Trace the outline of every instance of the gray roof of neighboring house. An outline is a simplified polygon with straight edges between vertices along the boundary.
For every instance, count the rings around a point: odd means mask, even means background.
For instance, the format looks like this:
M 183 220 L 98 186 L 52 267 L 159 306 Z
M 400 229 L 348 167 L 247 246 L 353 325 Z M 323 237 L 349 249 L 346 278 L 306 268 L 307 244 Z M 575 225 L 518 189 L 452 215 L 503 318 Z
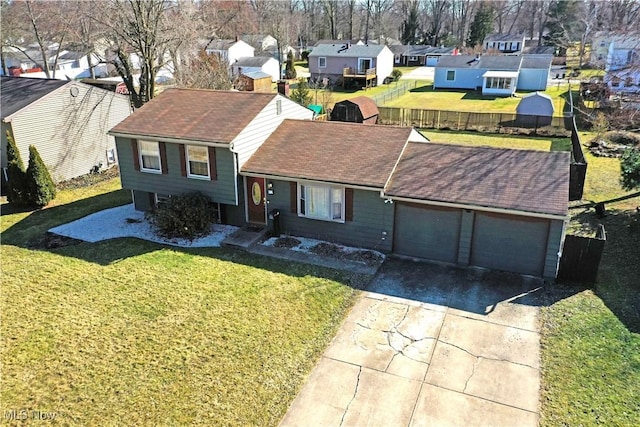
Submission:
M 476 60 L 476 55 L 453 55 L 451 56 L 444 56 L 437 62 L 436 68 L 470 68 L 478 65 L 479 60 Z
M 490 41 L 506 41 L 521 40 L 525 37 L 524 36 L 523 34 L 509 34 L 495 33 L 487 36 L 484 40 L 485 42 Z
M 255 67 L 260 67 L 262 66 L 271 60 L 273 60 L 273 58 L 269 56 L 259 56 L 255 57 L 244 57 L 240 58 L 233 64 L 234 66 Z
M 553 56 L 549 55 L 522 55 L 522 61 L 521 68 L 532 69 L 549 69 L 551 65 Z
M 554 55 L 556 47 L 552 46 L 532 46 L 530 47 L 526 47 L 522 50 L 524 54 L 533 55 Z
M 59 88 L 69 83 L 69 81 L 50 79 L 27 78 L 2 76 L 0 83 L 0 88 L 2 95 L 0 98 L 0 107 L 2 120 L 41 98 Z
M 335 57 L 333 56 L 350 57 L 377 57 L 385 47 L 384 45 L 351 45 L 345 50 L 346 44 L 322 44 L 315 47 L 309 56 L 311 57 L 326 56 Z
M 413 46 L 407 45 L 391 45 L 387 47 L 396 55 L 402 55 L 411 50 Z
M 253 72 L 243 72 L 242 75 L 252 80 L 257 80 L 266 78 L 271 79 L 271 75 L 261 71 L 255 71 Z
M 414 56 L 431 55 L 451 55 L 455 48 L 451 47 L 436 47 L 425 45 L 412 45 L 408 55 Z
M 215 39 L 211 39 L 207 44 L 205 48 L 207 50 L 227 50 L 234 44 L 238 42 L 237 40 L 229 40 Z

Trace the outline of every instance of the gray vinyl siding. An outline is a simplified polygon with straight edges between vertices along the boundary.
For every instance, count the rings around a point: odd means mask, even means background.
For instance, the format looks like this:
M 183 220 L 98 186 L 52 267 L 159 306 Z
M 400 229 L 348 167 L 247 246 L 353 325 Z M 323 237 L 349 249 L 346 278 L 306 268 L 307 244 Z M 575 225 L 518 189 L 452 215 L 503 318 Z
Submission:
M 524 69 L 523 67 L 520 71 L 517 83 L 517 90 L 531 90 L 529 91 L 538 90 L 546 90 L 549 73 L 549 69 Z
M 436 66 L 434 74 L 434 88 L 472 89 L 474 90 L 483 85 L 482 75 L 486 72 L 486 70 L 477 68 L 469 69 L 437 67 Z M 455 79 L 452 81 L 446 81 L 447 71 L 455 70 Z
M 203 180 L 190 178 L 182 176 L 180 159 L 179 144 L 166 143 L 166 149 L 168 168 L 168 174 L 157 174 L 139 171 L 135 171 L 131 139 L 127 138 L 117 137 L 116 142 L 118 154 L 120 161 L 120 175 L 123 188 L 132 190 L 171 195 L 176 195 L 194 191 L 198 191 L 210 197 L 213 202 L 224 204 L 236 204 L 234 160 L 234 154 L 225 148 L 215 148 L 217 180 Z
M 379 197 L 379 192 L 356 189 L 353 192 L 353 220 L 341 223 L 311 219 L 297 216 L 297 213 L 291 212 L 290 185 L 289 181 L 266 181 L 274 184 L 274 195 L 267 196 L 269 210 L 280 209 L 280 228 L 282 233 L 294 236 L 313 238 L 351 246 L 378 250 L 384 252 L 390 252 L 393 239 L 393 205 L 386 203 Z M 272 219 L 268 222 L 272 226 Z
M 311 120 L 314 112 L 280 95 L 276 95 L 263 110 L 259 113 L 255 117 L 246 128 L 241 131 L 232 142 L 232 150 L 238 154 L 239 169 L 244 165 L 244 164 L 285 119 L 306 119 Z M 277 113 L 277 101 L 281 101 L 282 108 L 280 114 Z
M 560 220 L 552 220 L 550 223 L 547 244 L 544 270 L 543 273 L 543 277 L 548 278 L 555 278 L 557 275 L 560 256 L 564 233 L 564 222 Z
M 115 140 L 106 133 L 130 114 L 129 97 L 80 83 L 71 83 L 58 89 L 11 116 L 11 126 L 16 144 L 26 165 L 29 156 L 28 149 L 29 145 L 35 146 L 53 178 L 56 182 L 88 174 L 94 166 L 101 164 L 107 168 L 107 150 L 115 149 Z M 77 96 L 71 96 L 70 87 L 75 87 L 79 90 Z M 3 135 L 3 147 L 2 156 L 4 160 L 5 148 Z
M 246 213 L 245 202 L 244 181 L 242 176 L 237 176 L 238 186 L 238 206 L 229 204 L 220 207 L 225 210 L 225 224 L 233 225 L 238 226 L 243 226 L 246 222 Z

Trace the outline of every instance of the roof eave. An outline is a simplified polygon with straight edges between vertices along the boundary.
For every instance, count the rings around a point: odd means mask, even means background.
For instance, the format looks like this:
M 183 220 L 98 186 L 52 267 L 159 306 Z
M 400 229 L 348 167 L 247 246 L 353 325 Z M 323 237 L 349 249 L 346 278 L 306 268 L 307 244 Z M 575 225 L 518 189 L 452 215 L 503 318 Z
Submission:
M 203 145 L 224 148 L 230 148 L 230 143 L 207 141 L 205 140 L 189 139 L 180 138 L 155 135 L 146 135 L 127 132 L 122 132 L 111 130 L 106 134 L 116 137 L 147 140 L 156 140 L 160 142 L 165 142 L 182 144 Z

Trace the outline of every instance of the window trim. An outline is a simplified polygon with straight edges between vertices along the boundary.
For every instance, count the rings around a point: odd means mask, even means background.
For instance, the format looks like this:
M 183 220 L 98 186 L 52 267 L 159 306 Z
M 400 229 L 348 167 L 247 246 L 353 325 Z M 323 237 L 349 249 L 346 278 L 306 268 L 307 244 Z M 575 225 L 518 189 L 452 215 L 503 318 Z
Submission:
M 140 165 L 140 171 L 147 173 L 161 174 L 163 173 L 162 162 L 162 158 L 160 150 L 160 144 L 158 141 L 140 140 L 138 142 L 138 153 Z M 145 168 L 143 160 L 143 151 L 144 151 L 143 147 L 144 143 L 155 144 L 157 152 L 158 164 L 158 169 Z
M 445 81 L 451 82 L 455 82 L 456 78 L 456 70 L 446 70 L 445 79 Z M 451 79 L 449 79 L 449 73 L 453 73 L 453 78 Z
M 327 58 L 325 57 L 318 57 L 318 68 L 326 68 L 327 66 Z
M 299 217 L 316 220 L 339 223 L 346 223 L 346 201 L 345 188 L 344 186 L 324 184 L 311 182 L 297 181 L 297 216 Z M 325 199 L 328 216 L 321 216 L 309 215 L 305 206 L 307 197 L 306 188 L 310 187 L 329 189 L 326 201 Z M 340 218 L 333 218 L 332 199 L 336 191 L 340 193 L 340 201 L 341 207 Z M 302 194 L 304 189 L 305 194 Z
M 211 179 L 210 171 L 209 156 L 209 151 L 208 147 L 204 146 L 192 145 L 185 145 L 185 151 L 186 173 L 187 177 L 192 179 L 209 180 Z M 193 174 L 191 171 L 190 157 L 189 152 L 190 148 L 199 149 L 204 149 L 206 158 L 206 167 L 207 175 Z M 201 163 L 205 163 L 203 162 L 199 161 Z

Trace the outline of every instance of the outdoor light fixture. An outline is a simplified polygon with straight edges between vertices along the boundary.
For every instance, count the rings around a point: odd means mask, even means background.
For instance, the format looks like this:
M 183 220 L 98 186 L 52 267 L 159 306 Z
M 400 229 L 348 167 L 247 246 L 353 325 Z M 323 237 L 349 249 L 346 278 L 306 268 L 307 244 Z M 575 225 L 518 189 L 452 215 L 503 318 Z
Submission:
M 267 185 L 267 194 L 269 195 L 273 195 L 274 193 L 273 187 L 273 183 L 272 182 L 268 182 Z

